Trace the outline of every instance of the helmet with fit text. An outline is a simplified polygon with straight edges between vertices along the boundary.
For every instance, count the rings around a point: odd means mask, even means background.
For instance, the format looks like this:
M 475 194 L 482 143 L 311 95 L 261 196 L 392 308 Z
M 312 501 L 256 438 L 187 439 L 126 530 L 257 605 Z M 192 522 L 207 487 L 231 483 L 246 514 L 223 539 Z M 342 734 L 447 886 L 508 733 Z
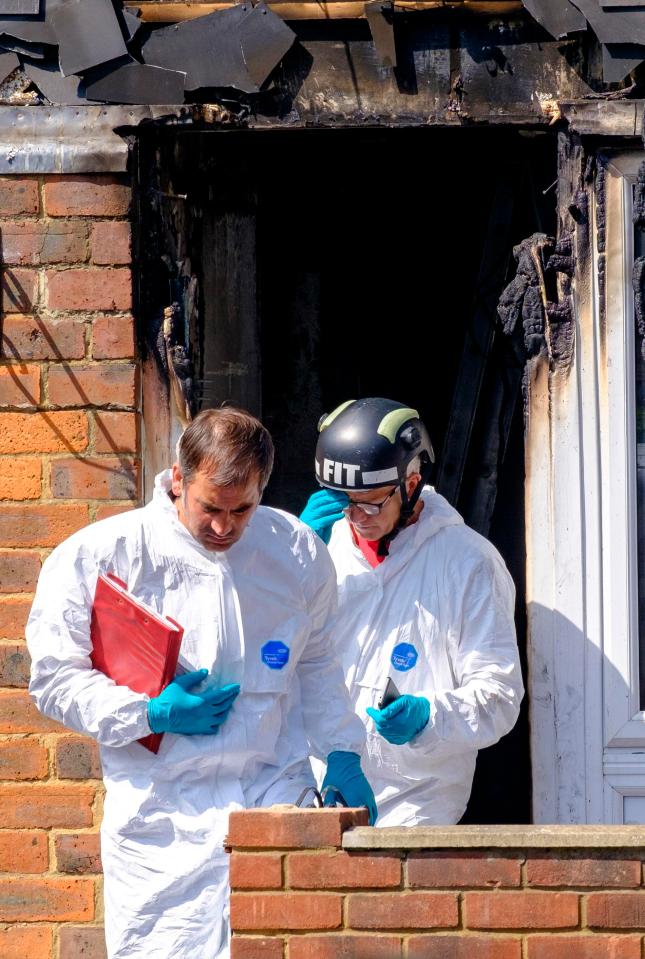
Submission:
M 420 458 L 420 473 L 426 483 L 434 457 L 434 452 L 427 431 L 416 410 L 394 401 L 377 396 L 356 400 L 349 400 L 321 418 L 315 459 L 316 477 L 321 486 L 348 492 L 374 489 L 394 484 L 404 487 L 409 463 L 416 457 Z

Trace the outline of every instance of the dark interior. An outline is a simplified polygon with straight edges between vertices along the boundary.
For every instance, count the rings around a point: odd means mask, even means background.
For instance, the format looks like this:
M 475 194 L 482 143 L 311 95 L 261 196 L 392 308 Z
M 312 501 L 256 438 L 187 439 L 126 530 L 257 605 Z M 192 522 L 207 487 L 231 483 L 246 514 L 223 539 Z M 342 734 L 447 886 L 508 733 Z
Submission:
M 276 440 L 277 461 L 264 502 L 299 513 L 314 487 L 313 458 L 319 417 L 347 399 L 380 394 L 416 407 L 429 428 L 440 468 L 465 343 L 479 350 L 475 315 L 495 329 L 464 454 L 461 484 L 452 499 L 467 520 L 478 526 L 483 487 L 491 505 L 483 530 L 501 551 L 516 583 L 518 637 L 525 655 L 525 571 L 522 365 L 499 328 L 493 304 L 514 272 L 513 245 L 534 232 L 555 233 L 556 139 L 549 133 L 506 129 L 388 129 L 219 133 L 179 137 L 160 146 L 175 191 L 186 190 L 191 200 L 184 224 L 193 270 L 200 274 L 202 290 L 214 290 L 221 272 L 211 220 L 243 209 L 248 236 L 248 217 L 253 219 L 254 263 L 246 255 L 245 270 L 252 270 L 260 355 L 255 406 Z M 516 728 L 505 740 L 480 754 L 473 793 L 465 818 L 467 822 L 522 823 L 530 822 L 530 768 L 526 701 Z M 211 304 L 202 302 L 202 329 L 194 348 L 206 379 L 210 340 L 218 323 Z M 216 405 L 229 397 L 220 382 L 217 391 L 201 393 L 202 405 Z M 501 188 L 512 203 L 497 223 L 495 207 Z M 490 462 L 491 441 L 495 447 L 494 464 Z

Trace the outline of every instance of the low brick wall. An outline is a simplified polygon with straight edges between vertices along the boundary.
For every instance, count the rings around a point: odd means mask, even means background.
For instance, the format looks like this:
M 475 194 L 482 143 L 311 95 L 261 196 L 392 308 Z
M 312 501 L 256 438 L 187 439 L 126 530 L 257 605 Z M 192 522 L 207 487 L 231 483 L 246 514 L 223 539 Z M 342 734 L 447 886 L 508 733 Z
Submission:
M 75 176 L 0 176 L 0 255 L 2 279 L 2 314 L 0 320 L 0 958 L 5 959 L 100 959 L 104 957 L 98 829 L 101 816 L 102 789 L 96 745 L 44 719 L 34 708 L 27 693 L 28 664 L 23 632 L 42 561 L 59 542 L 85 524 L 136 504 L 139 494 L 138 370 L 133 324 L 129 210 L 132 192 L 127 178 L 113 175 Z
M 363 821 L 358 811 L 297 810 L 286 807 L 232 814 L 228 839 L 231 855 L 231 921 L 233 932 L 231 959 L 642 959 L 645 924 L 645 890 L 643 886 L 642 830 L 625 827 L 464 827 L 401 830 L 351 828 Z

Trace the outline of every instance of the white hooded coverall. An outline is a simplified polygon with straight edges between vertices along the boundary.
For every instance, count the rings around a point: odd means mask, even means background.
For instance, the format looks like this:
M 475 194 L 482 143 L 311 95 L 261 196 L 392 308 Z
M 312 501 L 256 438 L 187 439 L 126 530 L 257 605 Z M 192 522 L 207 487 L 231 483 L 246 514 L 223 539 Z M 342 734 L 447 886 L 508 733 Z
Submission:
M 514 583 L 494 546 L 465 524 L 459 514 L 429 486 L 421 492 L 424 506 L 416 523 L 402 530 L 391 543 L 388 557 L 373 569 L 353 541 L 348 521 L 336 522 L 328 546 L 337 571 L 339 602 L 334 631 L 342 638 L 341 651 L 346 682 L 357 714 L 367 726 L 367 747 L 361 765 L 376 795 L 380 826 L 457 823 L 463 814 L 470 794 L 477 751 L 496 742 L 515 725 L 523 690 L 514 625 Z M 424 695 L 432 705 L 429 724 L 406 745 L 393 745 L 379 735 L 365 711 L 368 706 L 376 707 L 389 674 L 401 694 Z
M 49 717 L 99 741 L 106 793 L 102 835 L 106 936 L 109 959 L 211 959 L 228 956 L 228 870 L 222 846 L 230 810 L 296 800 L 301 789 L 314 782 L 307 758 L 310 752 L 323 761 L 332 750 L 363 751 L 364 730 L 351 708 L 328 628 L 336 593 L 332 563 L 317 537 L 293 516 L 260 505 L 239 541 L 224 553 L 205 550 L 182 525 L 169 495 L 171 471 L 158 475 L 152 502 L 145 508 L 115 516 L 81 530 L 57 548 L 44 564 L 26 633 L 32 661 L 30 691 L 39 709 Z M 132 594 L 185 627 L 179 662 L 187 671 L 207 667 L 217 685 L 239 681 L 242 690 L 223 726 L 212 737 L 165 734 L 156 756 L 135 741 L 151 732 L 147 719 L 147 697 L 120 686 L 91 668 L 90 616 L 98 572 L 112 572 L 126 582 Z

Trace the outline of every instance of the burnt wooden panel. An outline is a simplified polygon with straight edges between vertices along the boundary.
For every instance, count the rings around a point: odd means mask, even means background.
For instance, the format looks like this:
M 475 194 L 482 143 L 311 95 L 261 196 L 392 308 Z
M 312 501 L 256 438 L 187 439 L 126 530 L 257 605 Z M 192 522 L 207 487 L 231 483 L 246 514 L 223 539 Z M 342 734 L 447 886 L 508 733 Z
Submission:
M 601 71 L 600 52 L 593 56 L 582 41 L 555 41 L 526 15 L 507 21 L 459 15 L 423 13 L 396 15 L 397 68 L 383 67 L 365 21 L 333 21 L 326 23 L 292 23 L 299 40 L 286 57 L 276 76 L 276 87 L 261 98 L 252 125 L 377 125 L 398 126 L 435 124 L 454 126 L 475 122 L 498 123 L 535 123 L 547 125 L 558 118 L 558 99 L 577 100 L 590 94 L 597 86 Z

